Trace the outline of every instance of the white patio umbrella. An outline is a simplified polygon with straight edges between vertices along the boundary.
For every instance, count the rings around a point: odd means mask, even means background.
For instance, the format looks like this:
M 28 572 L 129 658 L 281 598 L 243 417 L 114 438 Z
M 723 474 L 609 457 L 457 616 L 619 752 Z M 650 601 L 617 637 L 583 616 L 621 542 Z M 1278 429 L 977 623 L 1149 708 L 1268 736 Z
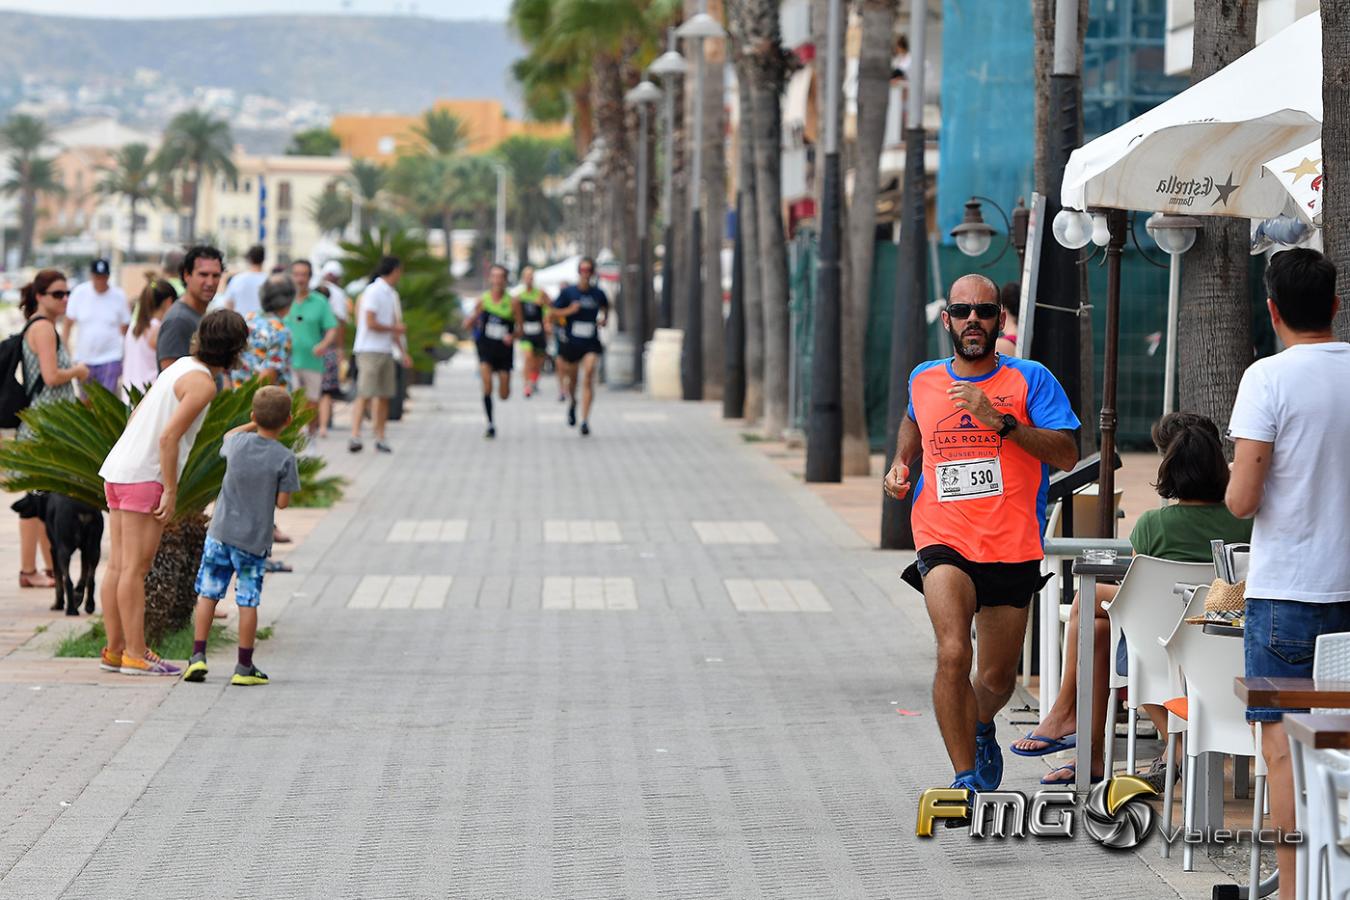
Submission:
M 1266 218 L 1279 215 L 1290 201 L 1284 185 L 1266 169 L 1264 164 L 1320 138 L 1322 113 L 1322 44 L 1320 14 L 1313 13 L 1294 23 L 1221 70 L 1146 113 L 1072 152 L 1066 168 L 1061 197 L 1062 206 L 1072 209 L 1109 208 L 1181 214 Z
M 1311 224 L 1321 227 L 1323 176 L 1321 143 L 1319 139 L 1264 163 L 1265 170 L 1277 179 L 1289 194 L 1300 217 Z

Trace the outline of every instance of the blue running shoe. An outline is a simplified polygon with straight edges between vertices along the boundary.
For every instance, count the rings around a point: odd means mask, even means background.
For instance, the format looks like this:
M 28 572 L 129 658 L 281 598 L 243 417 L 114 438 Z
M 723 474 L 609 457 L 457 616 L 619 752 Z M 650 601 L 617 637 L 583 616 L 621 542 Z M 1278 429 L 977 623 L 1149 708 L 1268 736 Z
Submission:
M 984 791 L 993 791 L 999 788 L 1003 777 L 1004 763 L 1001 749 L 995 738 L 996 726 L 992 720 L 989 724 L 977 722 L 976 735 L 976 779 L 979 785 L 978 789 Z
M 982 790 L 977 774 L 977 770 L 970 770 L 957 773 L 950 788 L 965 789 L 975 793 Z M 967 803 L 967 816 L 960 818 L 946 818 L 942 820 L 945 828 L 958 828 L 968 826 L 970 822 L 970 804 Z

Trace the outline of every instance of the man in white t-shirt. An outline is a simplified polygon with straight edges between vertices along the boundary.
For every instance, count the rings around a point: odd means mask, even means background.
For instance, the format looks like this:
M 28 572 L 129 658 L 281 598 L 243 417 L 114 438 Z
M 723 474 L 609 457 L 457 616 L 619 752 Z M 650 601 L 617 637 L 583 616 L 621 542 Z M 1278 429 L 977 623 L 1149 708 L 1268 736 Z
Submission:
M 1274 255 L 1265 275 L 1270 319 L 1284 351 L 1251 364 L 1243 376 L 1228 429 L 1237 446 L 1225 503 L 1238 517 L 1254 517 L 1244 625 L 1246 677 L 1311 677 L 1316 639 L 1320 634 L 1350 631 L 1350 468 L 1345 462 L 1350 440 L 1350 407 L 1336 390 L 1350 383 L 1350 343 L 1336 340 L 1331 325 L 1341 300 L 1335 295 L 1336 267 L 1321 253 L 1308 249 L 1292 249 Z M 1269 804 L 1274 827 L 1291 834 L 1296 828 L 1289 746 L 1281 719 L 1290 709 L 1248 707 L 1247 721 L 1261 724 L 1262 748 L 1268 764 Z M 1278 846 L 1281 896 L 1294 896 L 1295 845 Z
M 405 367 L 412 365 L 402 338 L 407 328 L 402 321 L 401 301 L 395 288 L 402 274 L 402 266 L 398 257 L 384 256 L 378 265 L 375 277 L 361 294 L 356 311 L 356 332 L 353 348 L 358 371 L 356 398 L 353 407 L 349 450 L 354 453 L 362 449 L 361 431 L 366 404 L 370 400 L 377 452 L 393 452 L 384 438 L 390 398 L 396 391 L 396 367 L 400 360 Z
M 263 270 L 265 251 L 262 245 L 254 245 L 244 254 L 249 268 L 231 277 L 220 300 L 220 307 L 232 309 L 242 315 L 260 310 L 260 291 L 268 276 Z
M 130 323 L 130 311 L 126 294 L 119 288 L 110 284 L 110 266 L 106 259 L 95 259 L 90 267 L 91 280 L 77 286 L 71 293 L 63 328 L 63 341 L 70 343 L 72 326 L 78 325 L 75 360 L 89 366 L 90 378 L 116 394 L 122 370 L 124 338 Z

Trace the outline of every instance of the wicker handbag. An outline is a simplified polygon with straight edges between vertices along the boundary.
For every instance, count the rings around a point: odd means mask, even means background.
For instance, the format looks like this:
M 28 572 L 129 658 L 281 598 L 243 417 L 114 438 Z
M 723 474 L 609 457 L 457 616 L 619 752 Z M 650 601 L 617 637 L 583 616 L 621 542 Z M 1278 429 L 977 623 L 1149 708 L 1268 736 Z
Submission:
M 1245 610 L 1245 580 L 1235 584 L 1216 578 L 1212 583 L 1205 600 L 1205 610 L 1203 615 L 1187 617 L 1186 622 L 1190 624 L 1214 623 L 1233 626 L 1242 626 Z

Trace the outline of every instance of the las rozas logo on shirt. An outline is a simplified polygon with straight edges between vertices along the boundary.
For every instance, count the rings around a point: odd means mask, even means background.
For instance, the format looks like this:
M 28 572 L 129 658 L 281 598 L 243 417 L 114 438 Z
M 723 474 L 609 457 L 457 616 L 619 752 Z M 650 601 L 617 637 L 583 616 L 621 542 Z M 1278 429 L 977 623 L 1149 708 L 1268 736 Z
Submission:
M 932 453 L 935 459 L 954 460 L 988 458 L 999 454 L 1003 439 L 995 432 L 983 427 L 970 412 L 959 410 L 938 422 L 931 439 Z

